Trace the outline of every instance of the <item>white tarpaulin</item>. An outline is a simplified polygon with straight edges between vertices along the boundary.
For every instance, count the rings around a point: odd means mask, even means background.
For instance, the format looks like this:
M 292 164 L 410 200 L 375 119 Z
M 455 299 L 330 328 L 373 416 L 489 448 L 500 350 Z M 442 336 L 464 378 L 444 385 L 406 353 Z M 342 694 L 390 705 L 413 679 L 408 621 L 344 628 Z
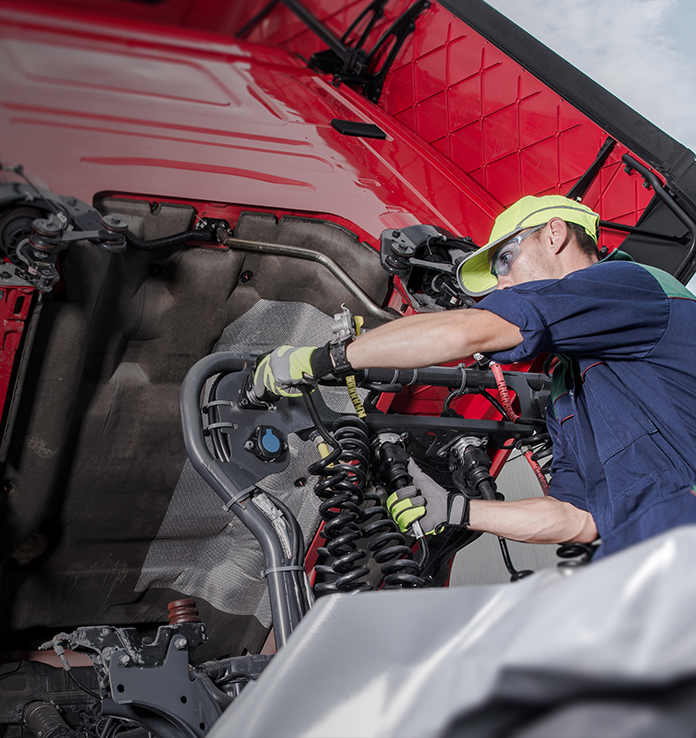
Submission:
M 640 736 L 667 735 L 654 710 L 630 702 L 636 689 L 654 694 L 696 673 L 696 527 L 683 527 L 569 574 L 559 570 L 546 570 L 514 584 L 432 590 L 383 592 L 325 597 L 319 601 L 255 684 L 250 684 L 210 731 L 209 738 L 273 738 L 277 736 L 357 737 L 378 736 L 487 736 L 511 734 L 467 726 L 466 718 L 495 701 L 544 704 L 574 694 L 573 683 L 585 695 L 605 697 L 617 688 L 620 702 L 606 701 L 597 707 L 602 730 L 587 720 L 582 704 L 574 703 L 560 723 L 557 710 L 543 724 L 532 724 L 514 735 L 579 738 L 584 735 Z M 671 738 L 680 733 L 678 727 L 671 726 Z M 694 721 L 687 735 L 696 732 Z

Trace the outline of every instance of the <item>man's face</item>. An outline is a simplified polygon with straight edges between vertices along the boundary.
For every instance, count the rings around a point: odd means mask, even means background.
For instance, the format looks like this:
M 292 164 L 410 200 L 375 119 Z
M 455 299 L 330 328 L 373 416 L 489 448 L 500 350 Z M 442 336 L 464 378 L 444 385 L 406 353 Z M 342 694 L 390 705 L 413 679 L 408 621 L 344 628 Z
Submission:
M 522 232 L 499 248 L 493 258 L 492 263 L 492 272 L 498 276 L 497 290 L 524 283 L 552 278 L 549 250 L 543 247 L 543 238 L 546 225 Z

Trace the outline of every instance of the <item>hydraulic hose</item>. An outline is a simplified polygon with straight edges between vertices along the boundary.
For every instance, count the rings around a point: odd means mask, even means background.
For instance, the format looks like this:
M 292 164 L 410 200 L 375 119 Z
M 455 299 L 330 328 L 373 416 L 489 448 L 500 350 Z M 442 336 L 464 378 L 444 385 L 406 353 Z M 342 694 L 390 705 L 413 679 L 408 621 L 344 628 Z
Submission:
M 213 240 L 213 235 L 210 231 L 201 229 L 202 230 L 191 230 L 157 239 L 147 240 L 142 240 L 137 237 L 127 230 L 124 233 L 127 243 L 136 250 L 146 252 L 153 251 L 169 247 L 180 246 L 185 244 L 190 241 L 201 241 L 208 242 Z

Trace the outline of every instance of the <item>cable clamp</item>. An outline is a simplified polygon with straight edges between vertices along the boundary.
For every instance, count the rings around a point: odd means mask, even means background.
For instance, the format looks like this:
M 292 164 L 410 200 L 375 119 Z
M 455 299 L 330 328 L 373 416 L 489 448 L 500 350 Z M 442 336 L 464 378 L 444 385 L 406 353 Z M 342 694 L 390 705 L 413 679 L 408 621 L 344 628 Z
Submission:
M 457 394 L 463 394 L 465 389 L 466 389 L 467 383 L 466 365 L 460 362 L 457 366 L 461 373 L 461 381 L 459 389 Z
M 230 509 L 236 503 L 241 501 L 249 496 L 255 487 L 253 485 L 242 491 L 232 496 L 230 500 L 223 505 L 223 510 L 228 513 Z
M 295 571 L 306 572 L 305 567 L 300 565 L 284 565 L 286 566 L 272 567 L 268 568 L 261 571 L 261 576 L 265 577 L 269 574 L 284 572 Z
M 413 369 L 413 376 L 412 380 L 408 382 L 406 386 L 410 386 L 414 385 L 418 383 L 419 371 L 418 367 L 417 369 Z M 396 376 L 398 377 L 398 373 Z
M 204 404 L 201 408 L 204 413 L 207 413 L 209 408 L 215 406 L 220 406 L 222 405 L 234 408 L 234 402 L 230 400 L 213 400 Z
M 204 429 L 204 431 L 209 431 L 215 429 L 228 428 L 234 430 L 238 429 L 238 424 L 233 422 L 219 422 L 215 423 L 208 424 Z

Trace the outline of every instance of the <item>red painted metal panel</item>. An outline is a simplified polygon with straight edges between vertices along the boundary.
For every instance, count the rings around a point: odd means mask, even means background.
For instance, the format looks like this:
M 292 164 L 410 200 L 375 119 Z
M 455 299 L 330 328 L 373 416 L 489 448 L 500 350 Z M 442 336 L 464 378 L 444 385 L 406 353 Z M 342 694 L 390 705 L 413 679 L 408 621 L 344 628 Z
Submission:
M 336 215 L 377 237 L 382 229 L 429 221 L 479 239 L 486 237 L 497 204 L 469 178 L 380 109 L 344 85 L 338 90 L 285 52 L 210 35 L 166 31 L 131 21 L 98 26 L 57 10 L 40 16 L 6 8 L 0 15 L 0 90 L 0 125 L 4 160 L 22 161 L 29 175 L 89 202 L 98 191 L 141 192 L 157 198 L 183 198 Z M 388 133 L 385 141 L 344 137 L 330 126 L 332 117 L 375 122 Z
M 17 353 L 20 348 L 27 318 L 28 318 L 34 290 L 30 288 L 18 287 L 10 287 L 0 290 L 0 397 L 0 408 L 4 408 L 17 359 Z
M 501 210 L 525 194 L 566 193 L 592 162 L 608 134 L 453 15 L 435 3 L 417 19 L 415 32 L 406 42 L 388 75 L 380 105 L 486 190 Z M 598 210 L 603 219 L 617 218 L 634 224 L 650 200 L 651 192 L 636 188 L 626 175 L 609 175 L 620 168 L 620 158 L 627 150 L 618 145 L 599 181 L 586 196 L 585 203 Z M 287 8 L 278 8 L 253 31 L 251 38 L 301 54 L 306 58 L 323 46 L 311 32 L 300 28 Z M 330 0 L 304 0 L 304 4 L 339 36 L 365 3 L 347 3 L 339 12 Z M 371 42 L 411 4 L 406 0 L 388 4 L 386 15 L 372 34 Z M 613 248 L 622 237 L 605 233 L 603 242 Z

